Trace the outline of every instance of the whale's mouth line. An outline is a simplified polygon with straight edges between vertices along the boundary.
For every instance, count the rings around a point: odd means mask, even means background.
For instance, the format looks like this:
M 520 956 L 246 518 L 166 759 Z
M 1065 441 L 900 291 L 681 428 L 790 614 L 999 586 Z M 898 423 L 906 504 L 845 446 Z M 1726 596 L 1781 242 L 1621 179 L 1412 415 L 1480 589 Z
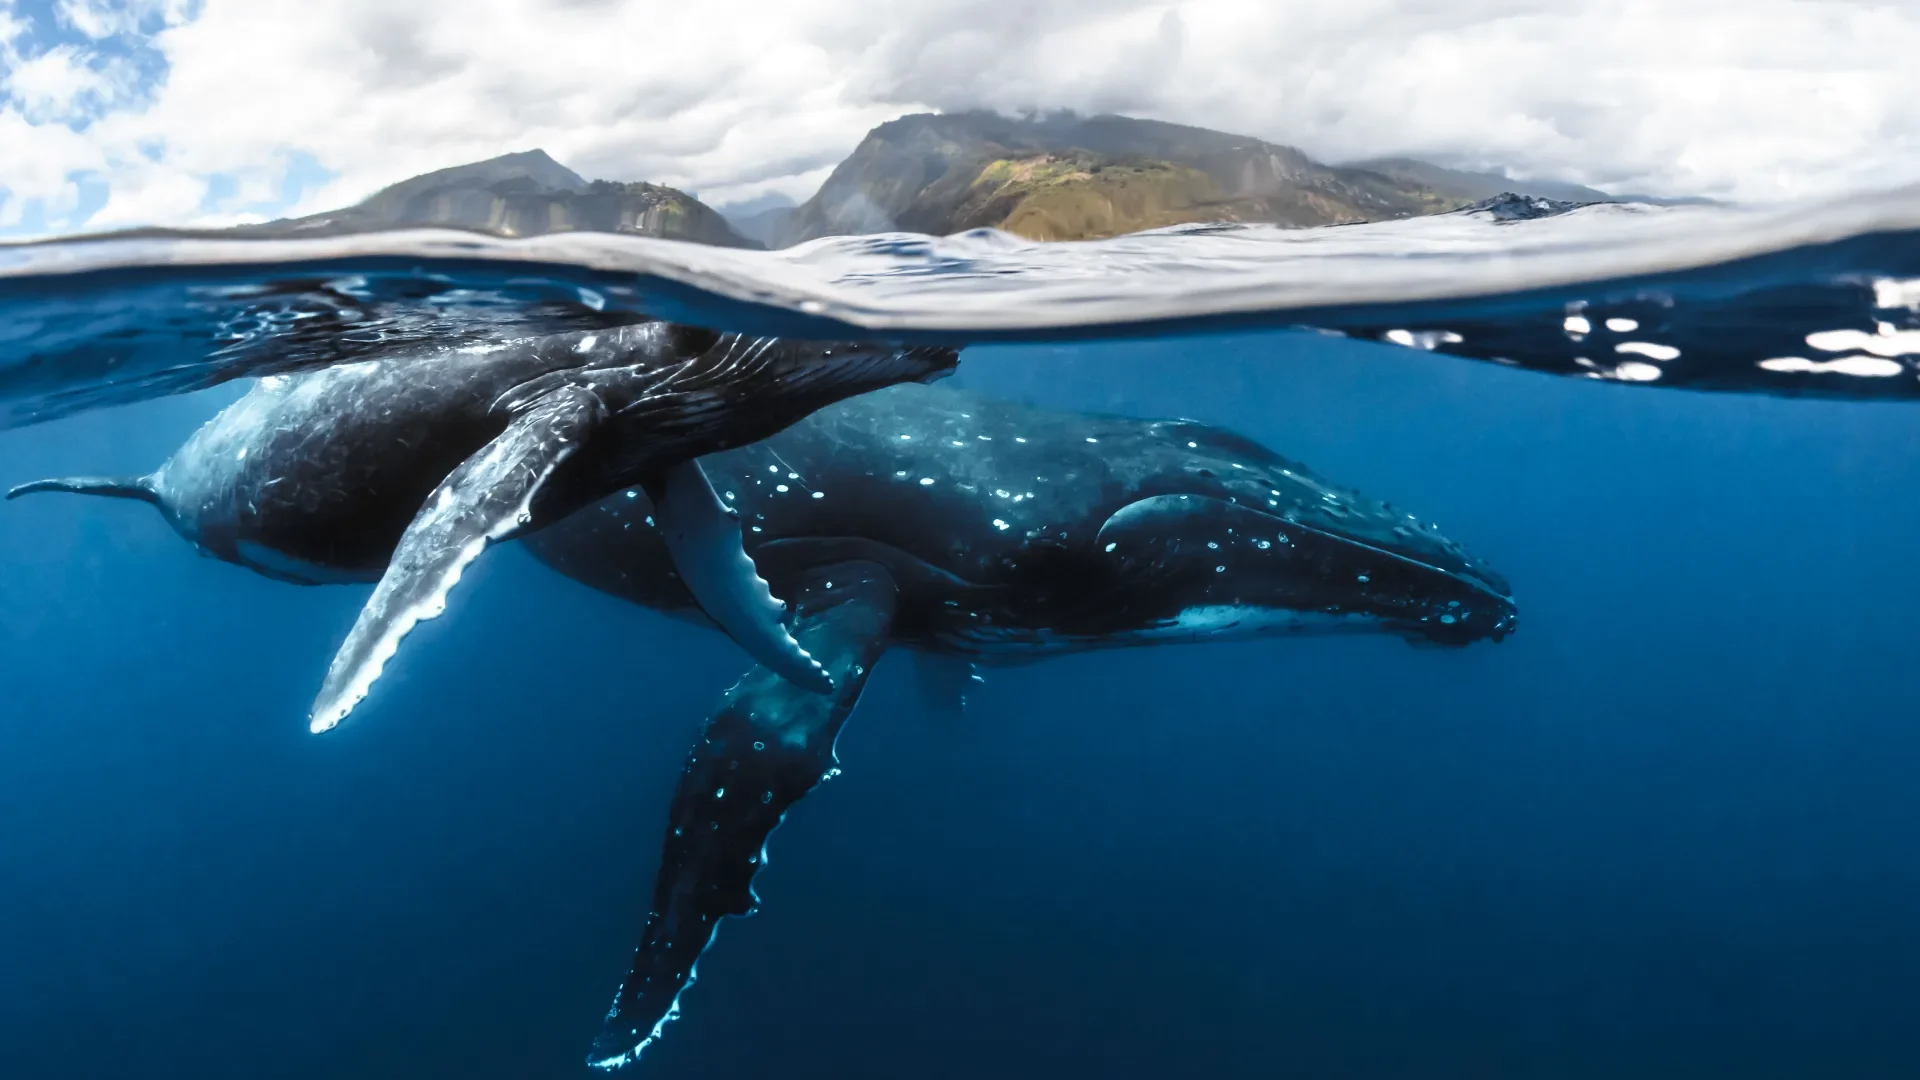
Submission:
M 1460 572 L 1412 557 L 1355 537 L 1283 517 L 1241 502 L 1232 502 L 1228 504 L 1275 523 L 1276 527 L 1291 528 L 1369 553 L 1418 570 L 1439 574 L 1506 606 L 1513 606 L 1514 600 L 1510 593 L 1501 591 L 1476 575 Z M 1220 501 L 1218 496 L 1196 492 L 1176 493 L 1171 494 Z M 1129 506 L 1135 504 L 1129 503 L 1108 515 L 1102 529 Z
M 1510 606 L 1515 602 L 1510 594 L 1499 590 L 1477 576 L 1453 570 L 1371 543 L 1359 538 L 1276 515 L 1256 507 L 1235 503 L 1240 508 L 1274 522 L 1279 526 L 1291 528 L 1376 555 L 1415 569 L 1442 575 L 1504 605 Z M 1204 498 L 1214 497 L 1195 495 Z
M 1309 526 L 1288 522 L 1298 528 L 1384 557 L 1415 568 L 1442 575 L 1479 593 L 1507 605 L 1513 604 L 1513 597 L 1496 589 L 1478 577 L 1452 570 L 1356 539 Z

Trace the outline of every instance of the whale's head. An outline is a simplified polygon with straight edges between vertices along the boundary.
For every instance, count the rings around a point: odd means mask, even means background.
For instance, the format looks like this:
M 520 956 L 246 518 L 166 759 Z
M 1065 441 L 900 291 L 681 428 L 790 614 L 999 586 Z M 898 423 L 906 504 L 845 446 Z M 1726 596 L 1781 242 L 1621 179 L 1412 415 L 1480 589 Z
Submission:
M 1157 473 L 1144 496 L 1112 512 L 1099 531 L 1095 549 L 1117 579 L 1116 599 L 1151 636 L 1203 638 L 1297 632 L 1373 631 L 1397 634 L 1419 644 L 1464 645 L 1487 639 L 1498 641 L 1516 629 L 1517 611 L 1506 580 L 1436 528 L 1411 514 L 1331 483 L 1233 432 L 1184 422 L 1159 425 L 1176 449 L 1177 466 Z

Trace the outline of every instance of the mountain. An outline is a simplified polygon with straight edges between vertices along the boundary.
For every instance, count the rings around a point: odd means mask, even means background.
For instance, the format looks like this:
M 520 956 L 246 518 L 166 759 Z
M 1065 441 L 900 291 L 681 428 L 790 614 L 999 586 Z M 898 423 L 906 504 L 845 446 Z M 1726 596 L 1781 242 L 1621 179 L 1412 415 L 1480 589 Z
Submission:
M 773 239 L 783 233 L 798 205 L 791 198 L 775 193 L 767 193 L 749 200 L 720 207 L 719 212 L 736 232 L 764 246 L 771 246 Z
M 1663 197 L 1638 194 L 1611 195 L 1583 185 L 1547 180 L 1519 181 L 1500 173 L 1460 171 L 1409 158 L 1384 158 L 1349 163 L 1349 167 L 1377 172 L 1403 182 L 1425 186 L 1439 193 L 1465 201 L 1478 202 L 1507 192 L 1576 203 L 1605 202 L 1632 202 L 1659 205 L 1717 205 L 1716 200 L 1702 197 Z
M 760 246 L 737 233 L 718 213 L 692 197 L 673 188 L 638 182 L 588 181 L 537 149 L 423 174 L 385 188 L 356 205 L 335 211 L 234 229 L 248 236 L 303 236 L 332 235 L 409 227 L 443 227 L 472 230 L 510 237 L 585 230 L 643 235 L 725 246 Z
M 1577 185 L 1517 182 L 1491 174 L 1464 173 L 1403 158 L 1341 167 L 1321 164 L 1296 148 L 1195 127 L 1111 115 L 1085 118 L 1066 113 L 1020 119 L 979 112 L 911 115 L 875 127 L 813 197 L 794 211 L 768 241 L 778 247 L 824 236 L 898 230 L 944 235 L 980 227 L 995 227 L 1038 240 L 1091 239 L 1181 223 L 1224 221 L 1308 226 L 1405 217 L 1455 209 L 1506 191 L 1572 201 L 1602 201 L 1609 196 Z
M 1350 163 L 1347 167 L 1378 173 L 1404 184 L 1426 188 L 1445 198 L 1469 203 L 1484 200 L 1508 192 L 1570 202 L 1592 202 L 1613 201 L 1613 197 L 1596 189 L 1575 184 L 1551 181 L 1517 181 L 1499 173 L 1454 170 L 1411 158 L 1384 158 Z
M 820 237 L 901 230 L 942 236 L 988 226 L 1038 240 L 1086 240 L 1189 222 L 1258 222 L 1300 227 L 1399 218 L 1458 209 L 1508 192 L 1575 203 L 1613 200 L 1603 192 L 1569 183 L 1516 181 L 1498 173 L 1461 171 L 1407 158 L 1384 158 L 1336 166 L 1315 161 L 1296 148 L 1201 128 L 1111 115 L 1084 118 L 1068 113 L 1016 118 L 976 112 L 908 115 L 875 127 L 811 198 L 799 205 L 771 193 L 715 211 L 684 191 L 644 182 L 588 181 L 538 149 L 431 172 L 397 183 L 346 209 L 232 229 L 245 236 L 313 236 L 424 226 L 459 228 L 512 237 L 575 230 L 607 231 L 738 247 L 782 247 Z

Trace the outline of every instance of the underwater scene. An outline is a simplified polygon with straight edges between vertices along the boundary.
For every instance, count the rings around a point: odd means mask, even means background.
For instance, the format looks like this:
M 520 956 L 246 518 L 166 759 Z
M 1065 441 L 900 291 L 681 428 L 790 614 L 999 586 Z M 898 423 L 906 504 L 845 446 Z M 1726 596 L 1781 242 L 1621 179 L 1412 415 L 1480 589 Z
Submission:
M 1724 54 L 1695 119 L 1703 133 L 1596 164 L 1601 106 L 1564 104 L 1551 77 L 1531 92 L 1557 132 L 1528 142 L 1492 113 L 1424 142 L 1389 124 L 1371 89 L 1332 109 L 1214 114 L 1132 71 L 1151 46 L 1316 102 L 1288 62 L 1354 74 L 1322 38 L 1374 9 L 1428 20 L 1467 56 L 1602 59 L 1612 44 L 1484 51 L 1471 39 L 1520 20 L 1597 34 L 1585 3 L 1466 17 L 1383 3 L 1290 21 L 1196 2 L 1116 18 L 1043 3 L 1011 38 L 965 3 L 892 16 L 727 1 L 764 61 L 690 45 L 699 84 L 619 83 L 658 128 L 520 101 L 458 148 L 403 145 L 419 85 L 503 96 L 585 33 L 650 33 L 663 6 L 501 4 L 488 24 L 551 52 L 517 69 L 447 27 L 289 5 L 0 3 L 0 1078 L 1169 1077 L 1361 1079 L 1920 1075 L 1920 759 L 1911 632 L 1920 593 L 1920 192 L 1897 78 L 1788 65 L 1841 141 L 1873 118 L 1872 152 L 1817 169 L 1813 131 L 1741 140 L 1719 105 L 1785 61 L 1769 41 L 1920 43 L 1920 22 L 1846 3 L 1814 22 L 1762 0 L 1742 20 L 1620 15 L 1624 27 L 1705 27 Z M 363 141 L 392 136 L 393 162 L 318 131 L 221 151 L 176 115 L 268 129 L 206 42 L 256 41 L 299 90 L 362 86 L 340 107 Z M 993 57 L 1112 56 L 1031 75 L 1026 98 L 934 87 Z M 783 88 L 792 130 L 771 130 L 726 80 Z M 583 43 L 577 62 L 606 81 L 632 59 Z M 1385 99 L 1415 109 L 1434 54 Z M 856 26 L 890 26 L 880 45 L 820 44 Z M 770 27 L 803 27 L 814 52 L 781 52 Z
M 810 565 L 869 565 L 901 583 L 891 631 L 850 627 L 857 662 L 878 660 L 832 761 L 816 746 L 801 768 L 836 773 L 768 842 L 756 917 L 727 920 L 644 1068 L 709 1075 L 1157 1075 L 1194 1069 L 1335 1076 L 1608 1075 L 1673 1067 L 1752 1075 L 1875 1074 L 1906 1055 L 1916 968 L 1912 698 L 1905 640 L 1915 582 L 1906 542 L 1920 527 L 1920 440 L 1902 403 L 1653 391 L 1309 334 L 1224 332 L 1152 340 L 968 347 L 951 377 L 855 397 L 709 466 L 717 487 L 745 489 L 798 549 L 760 563 L 784 585 Z M 319 738 L 304 723 L 328 656 L 355 622 L 366 587 L 297 587 L 193 552 L 167 514 L 130 502 L 42 495 L 6 503 L 0 521 L 8 690 L 6 955 L 11 956 L 5 1047 L 36 1076 L 570 1076 L 647 917 L 670 811 L 741 832 L 743 870 L 767 824 L 701 817 L 675 794 L 711 712 L 740 698 L 750 657 L 693 618 L 661 545 L 621 546 L 647 506 L 623 495 L 481 558 L 395 661 L 352 723 Z M 9 479 L 151 472 L 242 391 L 239 384 L 19 428 L 1 435 Z M 1087 565 L 1112 538 L 1139 550 L 1140 567 Z M 774 680 L 757 698 L 776 712 L 797 692 Z

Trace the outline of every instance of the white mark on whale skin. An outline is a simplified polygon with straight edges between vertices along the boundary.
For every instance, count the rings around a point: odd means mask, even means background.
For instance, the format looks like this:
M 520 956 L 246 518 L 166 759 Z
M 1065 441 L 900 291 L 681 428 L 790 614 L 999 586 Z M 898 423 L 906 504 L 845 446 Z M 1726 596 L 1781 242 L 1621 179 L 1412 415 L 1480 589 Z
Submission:
M 1902 331 L 1887 323 L 1879 323 L 1875 334 L 1857 330 L 1841 330 L 1809 333 L 1805 340 L 1810 347 L 1829 352 L 1859 351 L 1887 358 L 1909 355 L 1920 354 L 1920 330 Z
M 1228 634 L 1305 633 L 1358 629 L 1377 620 L 1365 615 L 1340 615 L 1247 605 L 1229 604 L 1225 605 L 1200 605 L 1182 610 L 1169 624 L 1136 632 L 1128 636 L 1141 640 L 1163 640 Z
M 1621 380 L 1633 382 L 1649 382 L 1658 380 L 1663 373 L 1657 366 L 1638 362 L 1627 362 L 1618 365 L 1613 372 L 1614 377 Z
M 1679 358 L 1681 351 L 1675 347 L 1645 342 L 1624 342 L 1615 347 L 1616 353 L 1642 355 L 1658 361 L 1668 361 Z
M 1875 306 L 1881 309 L 1903 308 L 1920 312 L 1920 279 L 1896 279 L 1884 278 L 1874 280 Z
M 1902 374 L 1907 368 L 1897 360 L 1860 355 L 1850 355 L 1827 361 L 1814 361 L 1801 357 L 1779 357 L 1760 361 L 1757 366 L 1764 370 L 1783 373 L 1834 373 L 1859 377 L 1887 377 Z
M 1462 335 L 1449 331 L 1422 331 L 1416 332 L 1403 329 L 1394 329 L 1386 332 L 1383 336 L 1384 340 L 1395 345 L 1432 351 L 1442 344 L 1456 344 L 1463 341 Z
M 1615 317 L 1606 319 L 1605 325 L 1608 330 L 1618 333 L 1628 333 L 1637 330 L 1639 326 L 1638 321 L 1628 318 Z
M 1583 316 L 1577 315 L 1569 315 L 1563 321 L 1563 329 L 1566 334 L 1578 336 L 1589 334 L 1592 329 L 1591 322 Z

